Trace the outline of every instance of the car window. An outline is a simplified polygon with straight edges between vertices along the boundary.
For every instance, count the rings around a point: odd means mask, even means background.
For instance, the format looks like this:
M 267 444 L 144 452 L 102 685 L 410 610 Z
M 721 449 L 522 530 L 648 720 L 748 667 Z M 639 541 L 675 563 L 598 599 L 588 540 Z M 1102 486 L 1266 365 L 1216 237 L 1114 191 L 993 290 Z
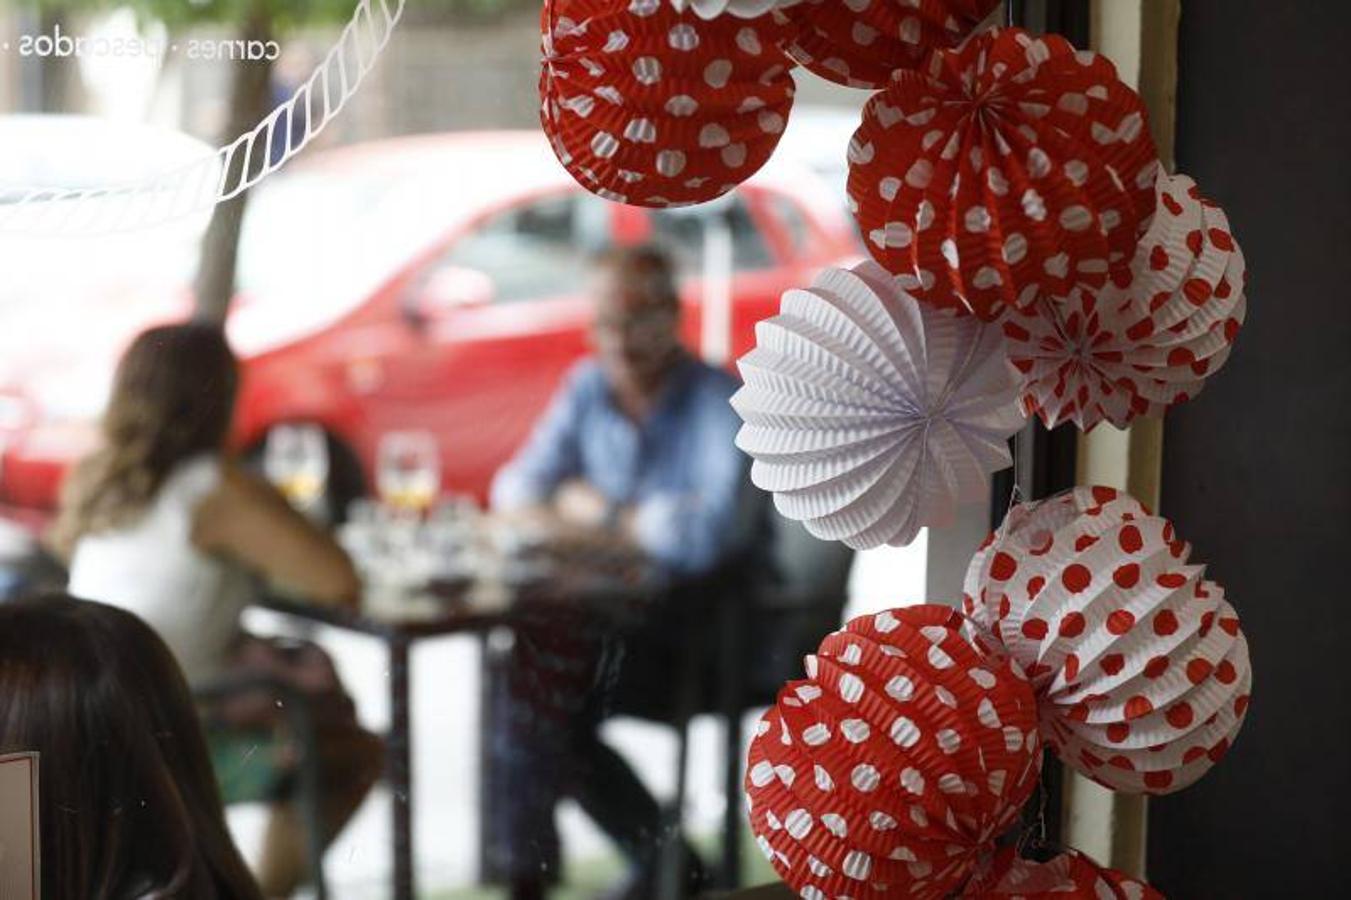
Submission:
M 807 252 L 812 233 L 811 226 L 802 210 L 796 202 L 787 196 L 776 194 L 771 197 L 771 208 L 791 241 L 792 249 L 795 256 L 802 256 Z
M 753 217 L 750 209 L 742 196 L 734 194 L 728 199 L 708 206 L 669 210 L 652 210 L 651 224 L 654 241 L 668 248 L 676 257 L 684 274 L 695 275 L 702 271 L 707 230 L 712 226 L 725 225 L 729 232 L 732 244 L 733 268 L 738 271 L 770 268 L 776 263 L 769 246 Z
M 546 197 L 494 214 L 457 240 L 438 265 L 472 269 L 487 275 L 494 284 L 494 302 L 512 303 L 580 292 L 587 274 L 589 258 L 609 241 L 609 211 L 603 200 L 579 192 Z

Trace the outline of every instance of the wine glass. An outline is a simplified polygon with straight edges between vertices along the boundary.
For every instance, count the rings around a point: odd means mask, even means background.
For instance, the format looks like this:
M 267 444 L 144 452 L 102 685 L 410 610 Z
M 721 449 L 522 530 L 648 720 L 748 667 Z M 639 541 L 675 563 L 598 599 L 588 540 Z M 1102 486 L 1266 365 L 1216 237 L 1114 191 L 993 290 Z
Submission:
M 326 436 L 320 426 L 304 424 L 277 425 L 268 431 L 264 451 L 264 473 L 296 509 L 307 512 L 314 512 L 323 496 L 328 479 L 330 462 Z
M 424 431 L 399 431 L 386 434 L 380 439 L 377 455 L 377 488 L 383 502 L 397 513 L 405 513 L 420 517 L 431 508 L 439 496 L 441 484 L 441 465 L 437 443 L 433 435 Z

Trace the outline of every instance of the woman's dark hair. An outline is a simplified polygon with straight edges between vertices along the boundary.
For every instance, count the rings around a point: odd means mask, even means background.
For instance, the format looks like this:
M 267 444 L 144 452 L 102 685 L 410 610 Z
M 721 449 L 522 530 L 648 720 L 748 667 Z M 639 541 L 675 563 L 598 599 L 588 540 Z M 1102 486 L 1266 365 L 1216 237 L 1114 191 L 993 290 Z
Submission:
M 0 752 L 39 751 L 43 900 L 130 900 L 134 898 L 190 898 L 194 900 L 261 900 L 261 895 L 229 835 L 205 742 L 185 679 L 163 641 L 133 614 L 105 605 L 54 595 L 0 604 Z
M 64 486 L 60 515 L 54 533 L 56 546 L 68 553 L 82 535 L 121 526 L 144 510 L 177 464 L 197 454 L 220 451 L 229 435 L 238 383 L 238 364 L 220 327 L 204 323 L 187 323 L 150 328 L 139 335 L 125 352 L 117 369 L 111 396 L 101 424 L 101 447 L 77 466 Z

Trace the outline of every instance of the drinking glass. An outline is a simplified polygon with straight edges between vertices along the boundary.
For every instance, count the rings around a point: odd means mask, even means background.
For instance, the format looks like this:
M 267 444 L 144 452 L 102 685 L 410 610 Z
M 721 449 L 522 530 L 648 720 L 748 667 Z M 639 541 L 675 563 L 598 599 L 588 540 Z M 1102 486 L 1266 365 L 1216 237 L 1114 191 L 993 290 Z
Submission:
M 264 450 L 264 473 L 296 509 L 307 512 L 313 512 L 324 494 L 330 466 L 326 435 L 318 425 L 288 424 L 273 427 L 268 433 Z
M 420 517 L 431 508 L 439 496 L 441 484 L 441 464 L 436 440 L 430 433 L 422 431 L 400 431 L 386 434 L 380 440 L 377 455 L 377 488 L 383 502 L 394 511 Z

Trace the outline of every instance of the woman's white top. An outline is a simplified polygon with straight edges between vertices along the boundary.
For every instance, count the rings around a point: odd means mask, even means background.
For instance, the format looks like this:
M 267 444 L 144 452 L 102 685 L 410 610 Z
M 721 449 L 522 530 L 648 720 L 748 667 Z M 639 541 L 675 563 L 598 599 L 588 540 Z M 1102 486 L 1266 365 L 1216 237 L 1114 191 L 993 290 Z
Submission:
M 118 528 L 86 535 L 77 542 L 71 563 L 69 592 L 76 597 L 114 605 L 135 613 L 156 630 L 172 650 L 190 683 L 216 676 L 224 667 L 229 647 L 239 630 L 239 618 L 253 590 L 247 572 L 239 566 L 200 551 L 192 542 L 193 519 L 202 501 L 216 489 L 222 478 L 222 460 L 215 455 L 196 457 L 182 463 L 169 475 L 143 514 Z

